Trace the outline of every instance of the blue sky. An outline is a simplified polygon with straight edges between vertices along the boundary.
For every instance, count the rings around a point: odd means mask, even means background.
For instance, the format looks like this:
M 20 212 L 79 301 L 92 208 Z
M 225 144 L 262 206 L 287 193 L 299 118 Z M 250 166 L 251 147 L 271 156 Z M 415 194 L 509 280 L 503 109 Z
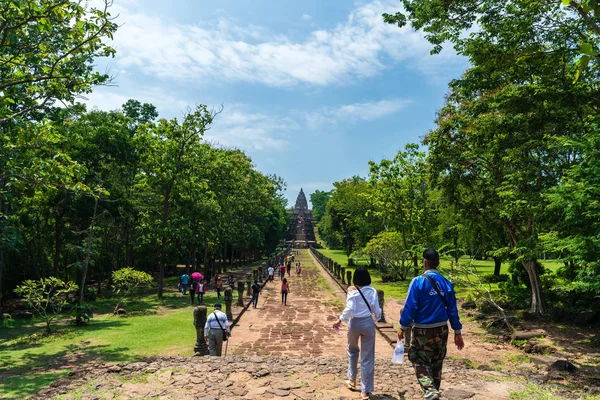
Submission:
M 187 108 L 199 104 L 224 107 L 205 139 L 223 147 L 243 149 L 261 172 L 282 176 L 287 184 L 286 196 L 292 206 L 301 187 L 309 195 L 316 190 L 331 190 L 333 182 L 355 175 L 367 176 L 368 161 L 391 157 L 408 142 L 417 142 L 432 127 L 436 110 L 442 106 L 449 79 L 460 76 L 467 63 L 449 48 L 437 56 L 428 55 L 431 47 L 420 32 L 384 24 L 380 14 L 400 10 L 399 0 L 352 1 L 348 0 L 223 0 L 217 1 L 195 0 L 115 0 L 110 10 L 120 27 L 114 38 L 115 58 L 97 60 L 97 69 L 115 76 L 114 86 L 96 88 L 87 101 L 89 106 L 107 110 L 117 109 L 129 98 L 154 104 L 163 118 L 180 117 Z

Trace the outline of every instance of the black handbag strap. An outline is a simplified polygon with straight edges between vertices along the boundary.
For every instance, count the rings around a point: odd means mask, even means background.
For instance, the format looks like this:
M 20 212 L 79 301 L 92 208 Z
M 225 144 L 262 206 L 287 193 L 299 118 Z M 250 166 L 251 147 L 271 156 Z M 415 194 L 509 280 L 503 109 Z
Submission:
M 226 331 L 221 324 L 217 315 L 216 312 L 213 312 L 214 315 L 217 322 L 221 329 L 221 331 L 222 329 L 225 333 Z
M 365 302 L 368 308 L 370 313 L 372 313 L 371 308 L 369 304 L 361 290 L 357 287 L 357 289 Z
M 446 299 L 443 296 L 435 283 L 435 282 L 428 274 L 424 273 L 423 272 L 423 276 L 427 278 L 431 284 L 434 289 L 437 293 L 442 301 L 446 309 L 448 306 Z

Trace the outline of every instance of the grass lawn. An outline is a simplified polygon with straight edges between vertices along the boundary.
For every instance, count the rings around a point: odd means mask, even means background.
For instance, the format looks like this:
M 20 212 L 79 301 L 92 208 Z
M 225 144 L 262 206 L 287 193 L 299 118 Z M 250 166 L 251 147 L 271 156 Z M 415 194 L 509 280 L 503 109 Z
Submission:
M 36 318 L 29 321 L 5 320 L 0 322 L 0 398 L 25 398 L 45 387 L 55 380 L 67 374 L 70 367 L 90 359 L 111 362 L 128 362 L 152 355 L 168 355 L 187 356 L 192 355 L 195 341 L 195 329 L 193 325 L 193 307 L 190 303 L 189 295 L 183 296 L 176 291 L 177 278 L 166 279 L 167 288 L 163 300 L 159 300 L 155 293 L 149 293 L 135 300 L 126 302 L 126 309 L 136 316 L 121 317 L 113 315 L 112 310 L 117 302 L 116 298 L 100 300 L 94 304 L 94 311 L 108 313 L 96 315 L 88 326 L 76 327 L 69 323 L 69 318 L 58 321 L 54 328 L 64 333 L 47 337 L 43 335 L 44 323 Z M 207 292 L 203 303 L 209 307 L 217 302 L 216 293 Z
M 381 282 L 381 276 L 379 271 L 371 268 L 370 272 L 372 280 L 372 286 L 379 290 L 383 290 L 386 297 L 390 296 L 397 299 L 404 300 L 407 293 L 409 284 L 413 273 L 409 273 L 407 280 L 403 281 L 385 283 Z M 323 255 L 330 258 L 342 266 L 354 272 L 355 267 L 348 267 L 348 259 L 344 250 L 318 249 Z M 482 275 L 489 275 L 493 274 L 494 268 L 494 260 L 474 260 L 474 267 L 475 271 Z M 556 271 L 563 263 L 553 260 L 540 261 L 547 268 L 552 271 Z M 441 259 L 441 270 L 449 271 L 451 261 L 450 259 Z M 457 298 L 463 298 L 470 294 L 468 288 L 462 288 L 466 290 L 457 290 Z M 508 263 L 503 263 L 501 269 L 501 274 L 508 274 Z M 365 259 L 361 259 L 354 262 L 358 265 L 368 265 L 369 260 Z M 464 257 L 460 259 L 466 261 L 468 257 Z M 422 265 L 420 265 L 420 272 L 422 272 Z M 497 288 L 496 284 L 491 286 Z

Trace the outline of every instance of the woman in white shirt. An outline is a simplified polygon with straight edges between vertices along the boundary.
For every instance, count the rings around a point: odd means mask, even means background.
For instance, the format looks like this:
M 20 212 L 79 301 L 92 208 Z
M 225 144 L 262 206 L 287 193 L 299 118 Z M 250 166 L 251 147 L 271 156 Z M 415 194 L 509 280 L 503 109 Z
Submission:
M 348 347 L 348 379 L 345 384 L 352 390 L 356 389 L 357 364 L 359 353 L 361 357 L 361 399 L 368 399 L 374 388 L 375 329 L 374 323 L 380 319 L 381 311 L 376 290 L 370 286 L 371 280 L 368 270 L 364 267 L 358 267 L 355 271 L 353 278 L 353 285 L 348 288 L 346 306 L 338 321 L 333 326 L 338 330 L 343 322 L 348 322 L 348 331 L 347 335 Z M 360 350 L 358 344 L 359 337 L 361 342 Z

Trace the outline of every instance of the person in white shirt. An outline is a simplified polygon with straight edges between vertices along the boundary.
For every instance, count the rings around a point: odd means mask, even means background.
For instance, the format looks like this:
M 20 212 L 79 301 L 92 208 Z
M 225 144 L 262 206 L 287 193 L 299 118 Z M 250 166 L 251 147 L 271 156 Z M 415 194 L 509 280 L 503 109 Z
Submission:
M 270 267 L 269 265 L 268 272 L 269 280 L 272 281 L 274 280 L 274 269 L 272 265 Z
M 375 321 L 379 320 L 382 312 L 379 303 L 377 291 L 370 286 L 371 280 L 368 270 L 361 266 L 354 271 L 353 282 L 354 286 L 348 287 L 346 306 L 338 321 L 333 325 L 335 329 L 340 329 L 342 322 L 348 322 L 348 332 L 347 336 L 348 346 L 348 379 L 345 384 L 352 390 L 356 389 L 357 364 L 359 353 L 361 357 L 361 399 L 368 399 L 374 388 L 375 331 Z M 359 337 L 361 341 L 360 350 L 358 344 Z
M 210 356 L 221 356 L 222 350 L 224 331 L 228 338 L 231 336 L 229 323 L 226 314 L 221 311 L 221 304 L 214 304 L 215 311 L 208 316 L 206 322 L 204 329 L 204 335 L 206 343 L 209 347 L 209 352 Z

